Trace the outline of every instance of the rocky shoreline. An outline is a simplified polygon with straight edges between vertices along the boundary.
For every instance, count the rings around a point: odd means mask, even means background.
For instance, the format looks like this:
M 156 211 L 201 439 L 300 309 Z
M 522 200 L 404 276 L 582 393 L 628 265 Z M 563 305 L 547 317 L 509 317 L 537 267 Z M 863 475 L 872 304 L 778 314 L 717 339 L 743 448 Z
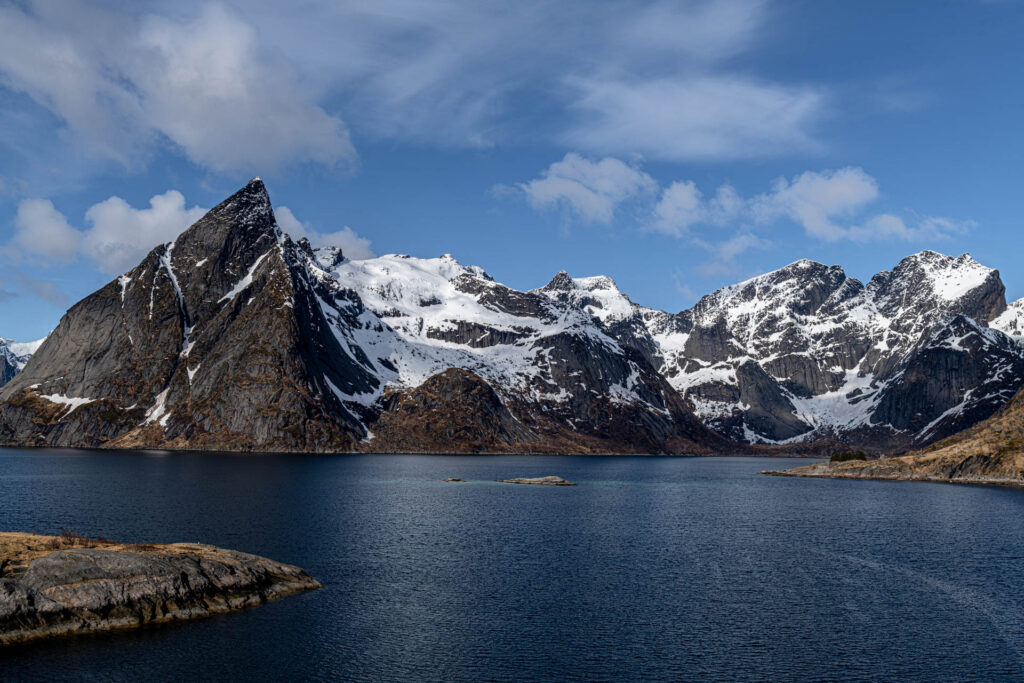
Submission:
M 188 620 L 252 606 L 322 586 L 301 568 L 243 552 L 190 543 L 124 545 L 101 539 L 90 539 L 67 532 L 59 537 L 0 532 L 0 646 L 60 636 L 138 627 L 146 624 Z
M 954 476 L 945 476 L 920 472 L 900 472 L 870 471 L 865 468 L 836 469 L 825 462 L 788 470 L 763 470 L 760 474 L 782 477 L 817 478 L 861 480 L 965 484 L 1024 488 L 1024 478 L 1019 477 L 978 474 L 966 474 Z

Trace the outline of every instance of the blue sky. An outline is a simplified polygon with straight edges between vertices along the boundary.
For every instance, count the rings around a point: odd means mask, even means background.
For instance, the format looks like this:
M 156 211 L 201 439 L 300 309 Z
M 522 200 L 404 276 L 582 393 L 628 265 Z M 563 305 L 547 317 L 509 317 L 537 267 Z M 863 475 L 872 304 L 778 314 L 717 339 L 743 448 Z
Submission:
M 1000 270 L 1011 300 L 1024 296 L 1021 227 L 1024 100 L 1024 6 L 1014 1 L 873 2 L 717 0 L 685 2 L 502 2 L 444 1 L 87 3 L 0 1 L 0 336 L 31 340 L 53 329 L 66 307 L 109 281 L 253 176 L 265 179 L 284 228 L 359 257 L 396 252 L 426 257 L 450 253 L 518 289 L 541 286 L 561 268 L 576 276 L 607 274 L 638 303 L 674 311 L 690 307 L 703 293 L 804 257 L 838 265 L 863 281 L 921 248 L 972 256 Z

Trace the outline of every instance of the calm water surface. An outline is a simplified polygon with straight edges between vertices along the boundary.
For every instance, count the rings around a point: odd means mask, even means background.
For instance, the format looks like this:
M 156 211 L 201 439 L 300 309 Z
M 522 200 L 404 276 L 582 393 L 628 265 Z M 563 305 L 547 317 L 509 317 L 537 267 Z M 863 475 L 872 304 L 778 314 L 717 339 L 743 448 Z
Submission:
M 196 680 L 246 678 L 254 680 L 559 680 L 812 679 L 922 680 L 1024 678 L 1024 490 L 932 484 L 774 478 L 756 475 L 759 470 L 804 462 L 745 458 L 660 458 L 349 456 L 248 456 L 0 450 L 0 528 L 55 533 L 63 527 L 125 541 L 203 541 L 301 565 L 326 585 L 323 589 L 234 614 L 188 623 L 0 650 L 0 679 Z M 582 483 L 575 488 L 498 485 L 493 479 L 552 474 Z M 470 480 L 462 484 L 443 483 L 445 476 Z

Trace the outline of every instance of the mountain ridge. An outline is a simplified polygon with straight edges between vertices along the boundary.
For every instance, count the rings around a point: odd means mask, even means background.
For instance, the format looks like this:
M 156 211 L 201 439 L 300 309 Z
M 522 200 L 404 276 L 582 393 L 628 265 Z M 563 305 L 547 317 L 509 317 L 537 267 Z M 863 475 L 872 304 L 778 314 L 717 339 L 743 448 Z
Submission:
M 673 314 L 635 304 L 608 276 L 573 277 L 561 270 L 543 287 L 519 292 L 494 280 L 482 267 L 463 265 L 448 254 L 430 260 L 395 254 L 352 262 L 338 248 L 315 248 L 280 231 L 264 183 L 256 178 L 166 245 L 159 245 L 136 267 L 72 307 L 42 348 L 0 392 L 0 441 L 26 444 L 309 450 L 412 449 L 414 432 L 423 448 L 447 450 L 626 452 L 744 451 L 748 444 L 848 443 L 872 451 L 906 450 L 938 440 L 991 415 L 1024 384 L 1024 341 L 1020 337 L 1020 301 L 1007 306 L 1000 274 L 964 254 L 956 258 L 925 249 L 863 283 L 836 267 L 804 259 L 703 296 L 693 307 Z M 490 425 L 460 417 L 459 399 L 490 417 Z
M 471 396 L 490 391 L 521 429 L 504 430 L 489 444 L 474 435 L 422 425 L 433 437 L 432 450 L 566 450 L 585 452 L 707 452 L 729 448 L 728 441 L 700 425 L 665 381 L 577 311 L 553 309 L 544 297 L 508 290 L 477 268 L 460 266 L 450 257 L 432 260 L 432 288 L 389 280 L 377 287 L 371 273 L 363 273 L 362 296 L 377 294 L 377 315 L 343 277 L 357 267 L 334 251 L 314 252 L 307 241 L 294 242 L 278 228 L 264 185 L 256 178 L 168 244 L 157 246 L 139 265 L 73 306 L 22 372 L 0 390 L 0 443 L 25 445 L 252 450 L 343 451 L 392 448 L 370 430 L 390 410 L 409 411 L 426 400 L 420 385 L 454 367 L 469 366 L 450 386 Z M 401 314 L 435 306 L 437 287 L 482 314 L 471 324 Z M 459 402 L 449 395 L 448 415 L 455 418 Z M 404 260 L 397 257 L 376 264 L 399 268 Z M 572 381 L 575 392 L 558 385 Z M 401 435 L 385 429 L 394 442 Z M 420 280 L 431 273 L 419 267 Z

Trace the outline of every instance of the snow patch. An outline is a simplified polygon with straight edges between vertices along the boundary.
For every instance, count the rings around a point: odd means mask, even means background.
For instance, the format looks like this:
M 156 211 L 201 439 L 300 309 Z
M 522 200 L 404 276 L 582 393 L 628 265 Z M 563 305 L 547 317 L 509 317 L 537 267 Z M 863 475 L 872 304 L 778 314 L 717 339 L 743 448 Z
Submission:
M 240 293 L 246 289 L 252 284 L 255 271 L 266 257 L 273 251 L 273 249 L 266 252 L 259 257 L 250 268 L 246 275 L 238 281 L 232 289 L 218 300 L 217 304 L 226 301 L 231 301 Z

